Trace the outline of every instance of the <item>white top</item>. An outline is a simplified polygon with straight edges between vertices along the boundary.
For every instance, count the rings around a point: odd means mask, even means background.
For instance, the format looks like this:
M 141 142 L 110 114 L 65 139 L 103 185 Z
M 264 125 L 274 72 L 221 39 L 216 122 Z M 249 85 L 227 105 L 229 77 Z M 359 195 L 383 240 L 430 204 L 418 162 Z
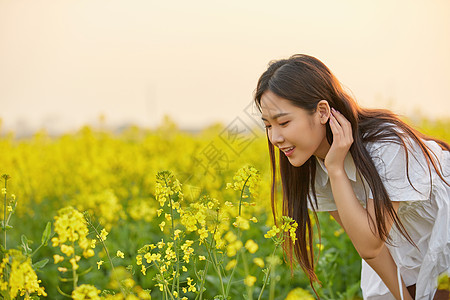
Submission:
M 430 173 L 426 164 L 426 160 L 417 144 L 412 142 L 408 146 L 408 159 L 409 177 L 415 189 L 410 184 L 406 175 L 406 155 L 402 146 L 394 142 L 383 141 L 366 144 L 366 148 L 371 156 L 391 200 L 401 202 L 399 206 L 398 215 L 408 233 L 416 244 L 419 250 L 410 244 L 399 232 L 395 225 L 391 228 L 390 235 L 394 246 L 386 245 L 395 261 L 406 286 L 416 284 L 416 299 L 432 299 L 437 288 L 437 277 L 444 272 L 450 273 L 450 187 L 441 180 L 431 165 L 432 185 L 430 181 Z M 364 299 L 395 299 L 378 275 L 363 259 L 362 261 L 361 287 Z M 318 206 L 316 211 L 332 211 L 337 210 L 332 193 L 327 171 L 323 161 L 317 157 L 315 185 Z M 358 200 L 364 208 L 367 198 L 373 198 L 371 191 L 365 180 L 361 178 L 356 170 L 352 156 L 349 152 L 344 163 L 345 170 Z M 441 164 L 445 180 L 450 183 L 450 152 L 442 150 L 435 141 L 424 141 L 429 148 L 435 153 Z

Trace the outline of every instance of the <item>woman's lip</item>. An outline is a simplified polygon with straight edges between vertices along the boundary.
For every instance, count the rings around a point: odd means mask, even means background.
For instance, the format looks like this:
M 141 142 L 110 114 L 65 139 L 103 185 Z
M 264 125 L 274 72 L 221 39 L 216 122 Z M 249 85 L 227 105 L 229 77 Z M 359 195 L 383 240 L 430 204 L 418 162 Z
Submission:
M 295 147 L 295 145 L 291 150 L 288 151 L 284 151 L 285 155 L 288 156 L 292 155 L 293 151 L 294 153 Z

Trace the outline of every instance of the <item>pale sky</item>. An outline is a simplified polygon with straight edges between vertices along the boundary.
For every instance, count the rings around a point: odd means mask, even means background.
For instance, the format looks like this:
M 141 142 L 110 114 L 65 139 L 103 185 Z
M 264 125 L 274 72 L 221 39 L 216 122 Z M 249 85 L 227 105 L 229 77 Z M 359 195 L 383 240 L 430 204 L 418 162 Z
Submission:
M 0 116 L 4 127 L 16 130 L 45 128 L 55 131 L 74 130 L 87 123 L 95 124 L 102 113 L 106 118 L 106 124 L 113 126 L 126 122 L 148 127 L 156 126 L 167 113 L 182 127 L 197 128 L 218 121 L 229 124 L 251 101 L 257 80 L 271 59 L 285 58 L 296 53 L 303 53 L 320 58 L 353 94 L 361 106 L 389 108 L 400 114 L 409 116 L 450 117 L 450 0 L 382 0 L 264 1 L 260 0 L 230 1 L 70 0 L 0 0 Z

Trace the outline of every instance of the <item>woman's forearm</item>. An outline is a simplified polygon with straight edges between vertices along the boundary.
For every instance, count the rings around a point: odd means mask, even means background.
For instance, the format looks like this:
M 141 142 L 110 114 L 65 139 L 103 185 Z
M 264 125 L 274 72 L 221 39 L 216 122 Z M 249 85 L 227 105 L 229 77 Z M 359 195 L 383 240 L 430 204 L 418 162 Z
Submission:
M 376 257 L 369 259 L 365 260 L 379 276 L 391 292 L 396 298 L 396 299 L 400 299 L 399 287 L 398 283 L 397 272 L 397 267 L 387 247 L 383 244 L 382 248 Z M 343 229 L 347 232 L 343 224 L 338 211 L 331 211 L 330 213 L 336 221 L 340 224 Z M 403 299 L 412 299 L 405 286 L 402 280 Z
M 370 207 L 369 203 L 373 205 L 373 201 L 368 201 L 367 210 L 360 204 L 353 190 L 350 182 L 343 168 L 342 170 L 334 171 L 329 173 L 330 182 L 333 195 L 341 220 L 349 237 L 360 255 L 364 259 L 376 257 L 384 244 L 378 235 L 375 224 L 370 225 L 372 221 L 368 219 L 371 213 L 373 217 L 373 207 Z M 392 222 L 386 221 L 386 225 L 389 229 Z
M 383 281 L 395 298 L 401 300 L 397 274 L 397 267 L 389 251 L 385 245 L 383 245 L 382 249 L 376 257 L 369 259 L 365 260 L 379 276 Z M 412 299 L 402 279 L 401 283 L 403 294 L 403 299 L 407 300 Z

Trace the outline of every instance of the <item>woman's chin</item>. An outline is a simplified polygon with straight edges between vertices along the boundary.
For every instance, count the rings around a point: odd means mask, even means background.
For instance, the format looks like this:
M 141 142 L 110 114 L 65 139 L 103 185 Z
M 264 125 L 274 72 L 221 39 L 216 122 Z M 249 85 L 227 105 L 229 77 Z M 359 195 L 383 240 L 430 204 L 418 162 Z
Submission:
M 307 160 L 302 160 L 297 158 L 297 159 L 289 157 L 288 158 L 288 159 L 292 166 L 297 167 L 299 167 L 303 165 L 306 161 Z

